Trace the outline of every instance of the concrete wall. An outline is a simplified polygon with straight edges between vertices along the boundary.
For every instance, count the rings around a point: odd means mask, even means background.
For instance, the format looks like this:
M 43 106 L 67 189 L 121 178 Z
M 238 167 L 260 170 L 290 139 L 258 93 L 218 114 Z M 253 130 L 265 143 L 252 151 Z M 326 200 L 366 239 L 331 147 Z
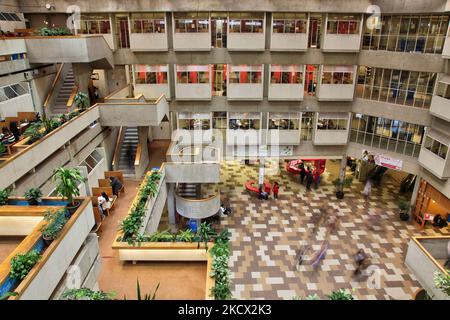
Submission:
M 93 212 L 92 205 L 89 201 L 88 205 L 74 223 L 56 248 L 30 283 L 21 296 L 19 300 L 45 300 L 49 299 L 54 290 L 65 273 L 67 269 L 82 245 L 95 223 Z
M 0 118 L 9 117 L 17 117 L 17 112 L 21 112 L 30 111 L 30 112 L 35 111 L 32 99 L 31 94 L 25 94 L 2 102 L 0 102 Z

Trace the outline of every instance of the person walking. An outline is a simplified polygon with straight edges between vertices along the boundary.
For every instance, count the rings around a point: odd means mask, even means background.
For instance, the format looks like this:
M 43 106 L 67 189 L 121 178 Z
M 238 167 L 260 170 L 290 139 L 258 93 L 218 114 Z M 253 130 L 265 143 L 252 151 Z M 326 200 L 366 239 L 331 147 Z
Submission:
M 279 186 L 278 182 L 274 182 L 273 190 L 271 191 L 273 191 L 274 199 L 278 199 L 279 187 Z
M 306 188 L 309 192 L 311 190 L 311 186 L 314 180 L 313 175 L 311 172 L 310 168 L 308 167 L 306 171 Z
M 355 260 L 357 264 L 357 267 L 354 272 L 354 275 L 357 275 L 361 273 L 365 260 L 366 262 L 367 256 L 363 249 L 359 249 L 356 255 L 355 256 Z
M 300 174 L 300 184 L 303 184 L 304 178 L 305 180 L 306 172 L 305 167 L 303 162 L 301 162 L 299 166 Z
M 366 201 L 370 200 L 369 199 L 372 188 L 372 183 L 373 185 L 372 179 L 368 178 L 370 179 L 367 179 L 363 192 L 362 192 L 364 196 Z

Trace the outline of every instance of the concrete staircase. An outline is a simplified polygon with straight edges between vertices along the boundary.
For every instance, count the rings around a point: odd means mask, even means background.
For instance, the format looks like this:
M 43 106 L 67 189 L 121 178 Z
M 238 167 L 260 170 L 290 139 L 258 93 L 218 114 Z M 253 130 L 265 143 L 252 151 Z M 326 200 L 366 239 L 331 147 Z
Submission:
M 75 85 L 75 81 L 72 68 L 69 69 L 67 73 L 62 86 L 57 96 L 54 104 L 51 109 L 52 116 L 53 115 L 58 115 L 67 113 L 67 103 L 69 99 L 72 92 L 73 88 Z
M 136 156 L 137 147 L 139 142 L 138 131 L 138 127 L 126 127 L 124 136 L 123 141 L 121 147 L 119 160 L 118 167 L 119 170 L 123 171 L 125 177 L 135 177 L 135 170 L 134 163 Z
M 177 187 L 177 192 L 181 197 L 191 199 L 198 199 L 199 197 L 199 189 L 200 185 L 199 184 L 189 183 L 179 183 Z

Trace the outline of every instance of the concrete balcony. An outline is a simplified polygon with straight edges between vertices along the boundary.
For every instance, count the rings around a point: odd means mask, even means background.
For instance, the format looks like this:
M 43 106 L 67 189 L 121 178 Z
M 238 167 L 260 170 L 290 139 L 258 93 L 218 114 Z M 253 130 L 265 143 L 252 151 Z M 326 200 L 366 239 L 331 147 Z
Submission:
M 298 33 L 294 34 L 284 33 L 271 33 L 271 40 L 270 51 L 300 51 L 302 52 L 308 50 L 308 38 L 307 33 Z
M 314 135 L 313 144 L 316 145 L 346 145 L 348 142 L 348 130 L 316 130 Z
M 361 34 L 324 34 L 324 40 L 322 48 L 322 51 L 327 52 L 357 52 L 360 50 Z
M 195 199 L 184 197 L 176 193 L 175 196 L 176 209 L 179 214 L 184 217 L 194 219 L 204 219 L 210 217 L 214 215 L 219 211 L 220 207 L 220 192 L 215 188 L 214 194 L 208 197 L 200 199 Z
M 266 140 L 268 145 L 298 145 L 300 142 L 300 130 L 269 130 L 271 129 L 267 130 L 267 138 Z
M 352 101 L 354 97 L 355 84 L 320 84 L 318 89 L 317 96 L 318 101 Z
M 0 190 L 8 187 L 12 182 L 16 181 L 53 154 L 59 149 L 65 146 L 65 144 L 85 129 L 91 124 L 99 118 L 99 108 L 92 107 L 77 117 L 69 121 L 60 127 L 56 129 L 39 140 L 25 148 L 0 164 L 0 175 L 3 179 L 0 179 Z
M 296 84 L 277 84 L 269 83 L 268 96 L 268 101 L 302 101 L 304 97 L 304 83 Z
M 29 59 L 21 59 L 19 60 L 15 60 L 0 62 L 0 75 L 2 75 L 22 71 L 30 68 L 30 64 L 28 60 Z
M 0 102 L 0 117 L 4 118 L 7 117 L 16 117 L 18 112 L 35 112 L 32 99 L 31 94 L 27 93 L 8 100 Z
M 240 33 L 228 32 L 227 47 L 229 51 L 265 51 L 265 32 L 261 33 Z
M 442 53 L 442 57 L 446 59 L 450 59 L 450 36 L 447 36 L 445 40 L 443 49 Z
M 197 83 L 199 84 L 189 83 L 191 84 L 175 83 L 175 94 L 176 100 L 211 100 L 212 96 L 211 83 Z
M 430 109 L 429 112 L 435 116 L 450 122 L 450 100 L 440 96 L 434 95 L 432 98 Z
M 240 84 L 232 83 L 228 83 L 227 88 L 227 100 L 245 100 L 258 101 L 263 100 L 263 80 L 261 80 L 261 83 L 238 83 Z
M 66 36 L 52 37 L 38 36 L 25 38 L 29 63 L 90 63 L 96 69 L 109 69 L 114 67 L 114 62 L 112 52 L 110 47 L 105 39 L 102 35 L 89 36 L 85 35 L 81 36 Z
M 167 34 L 165 33 L 130 33 L 130 47 L 131 51 L 139 52 L 152 51 L 167 51 L 168 47 Z
M 211 51 L 211 36 L 210 32 L 185 33 L 181 33 L 173 32 L 173 47 L 175 51 Z
M 227 145 L 238 146 L 250 145 L 255 146 L 260 144 L 261 138 L 261 130 L 255 129 L 247 129 L 249 130 L 241 129 L 227 129 L 226 140 Z
M 136 84 L 134 87 L 134 91 L 135 95 L 143 94 L 146 99 L 156 99 L 162 95 L 164 95 L 168 101 L 169 99 L 170 101 L 170 87 L 168 83 L 164 84 Z
M 422 167 L 426 169 L 432 173 L 440 179 L 445 179 L 450 178 L 450 161 L 448 160 L 449 156 L 447 154 L 447 159 L 443 159 L 429 150 L 422 146 L 419 156 L 418 160 Z
M 448 274 L 443 265 L 449 257 L 449 247 L 450 237 L 448 236 L 439 236 L 437 237 L 415 237 L 410 240 L 405 260 L 405 264 L 418 280 L 420 284 L 434 300 L 450 300 L 450 297 L 434 286 L 434 277 L 437 272 Z
M 105 103 L 99 104 L 99 113 L 102 126 L 159 126 L 164 116 L 169 114 L 169 105 L 164 95 L 160 96 L 157 100 L 149 101 L 144 100 L 142 95 L 137 98 L 125 99 L 120 99 L 112 97 L 108 99 L 105 99 Z

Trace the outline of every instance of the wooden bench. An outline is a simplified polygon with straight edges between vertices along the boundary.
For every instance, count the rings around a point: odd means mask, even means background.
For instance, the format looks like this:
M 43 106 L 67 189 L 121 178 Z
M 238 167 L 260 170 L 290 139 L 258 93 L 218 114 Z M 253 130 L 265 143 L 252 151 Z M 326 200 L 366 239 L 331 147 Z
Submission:
M 98 179 L 99 187 L 110 187 L 110 183 L 109 179 Z
M 101 230 L 102 223 L 102 219 L 99 208 L 98 209 L 98 205 L 97 207 L 93 207 L 93 211 L 94 215 L 95 225 L 93 229 L 91 230 L 94 232 L 100 232 Z
M 117 196 L 113 195 L 112 188 L 113 187 L 96 187 L 92 188 L 92 198 L 91 196 L 92 203 L 94 207 L 98 207 L 98 197 L 102 195 L 100 193 L 105 192 L 110 199 L 111 200 L 111 204 L 110 209 L 105 210 L 105 215 L 109 215 L 112 210 L 113 210 L 116 199 L 117 201 Z
M 118 194 L 120 195 L 121 192 L 125 192 L 124 183 L 124 179 L 123 172 L 121 171 L 106 171 L 104 174 L 106 179 L 110 180 L 108 179 L 111 177 L 115 177 L 122 183 L 122 187 L 119 191 Z

